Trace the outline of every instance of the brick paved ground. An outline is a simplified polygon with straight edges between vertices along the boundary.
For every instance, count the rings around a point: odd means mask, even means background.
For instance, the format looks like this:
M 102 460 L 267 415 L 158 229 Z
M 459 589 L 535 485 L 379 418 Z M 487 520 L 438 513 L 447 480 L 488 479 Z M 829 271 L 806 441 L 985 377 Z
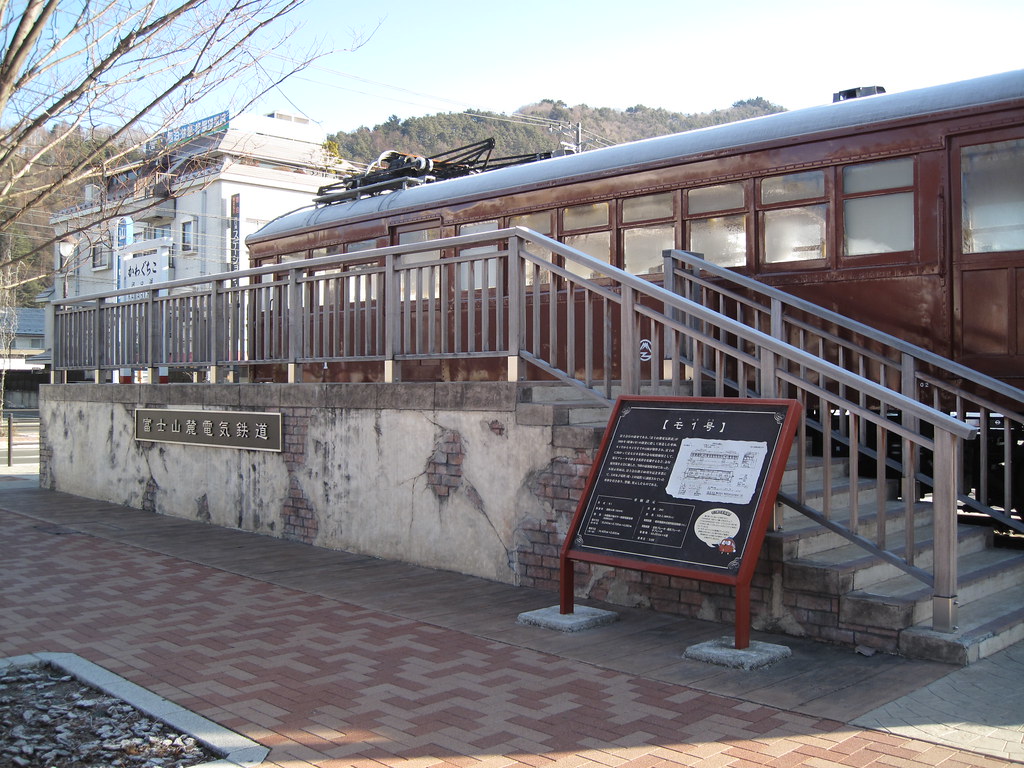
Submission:
M 265 766 L 336 768 L 344 766 L 580 766 L 823 767 L 1003 766 L 1008 762 L 881 733 L 858 730 L 836 722 L 616 672 L 278 586 L 0 511 L 0 657 L 41 651 L 74 652 L 272 749 Z

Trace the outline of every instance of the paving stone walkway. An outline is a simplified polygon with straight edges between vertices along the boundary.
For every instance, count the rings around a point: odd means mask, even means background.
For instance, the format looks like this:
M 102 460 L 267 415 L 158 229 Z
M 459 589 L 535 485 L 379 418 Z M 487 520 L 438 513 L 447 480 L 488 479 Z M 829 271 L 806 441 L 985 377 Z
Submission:
M 514 615 L 555 597 L 273 540 L 32 489 L 0 486 L 0 657 L 39 652 L 73 652 L 270 749 L 265 768 L 409 766 L 631 766 L 771 767 L 878 766 L 1003 766 L 1010 761 L 917 738 L 847 724 L 902 694 L 945 679 L 949 667 L 879 660 L 892 674 L 893 688 L 885 695 L 880 679 L 863 674 L 870 696 L 855 684 L 832 685 L 830 697 L 848 697 L 848 703 L 816 701 L 797 669 L 753 677 L 704 669 L 692 662 L 666 663 L 663 632 L 638 633 L 619 627 L 567 654 L 564 648 L 577 640 L 514 624 Z M 643 646 L 661 663 L 638 674 L 627 663 Z M 629 656 L 616 651 L 615 639 L 634 644 Z M 827 651 L 797 651 L 795 663 Z M 503 594 L 511 601 L 497 614 L 494 602 Z M 721 626 L 699 631 L 721 634 Z

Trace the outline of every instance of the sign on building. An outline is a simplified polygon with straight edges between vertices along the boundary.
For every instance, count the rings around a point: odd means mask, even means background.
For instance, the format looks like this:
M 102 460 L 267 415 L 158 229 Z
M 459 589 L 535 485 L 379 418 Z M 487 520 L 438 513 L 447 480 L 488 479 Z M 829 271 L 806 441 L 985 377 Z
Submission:
M 229 123 L 229 111 L 223 111 L 208 117 L 170 129 L 146 144 L 146 150 L 147 154 L 166 149 L 175 145 L 183 143 L 197 136 L 226 131 Z

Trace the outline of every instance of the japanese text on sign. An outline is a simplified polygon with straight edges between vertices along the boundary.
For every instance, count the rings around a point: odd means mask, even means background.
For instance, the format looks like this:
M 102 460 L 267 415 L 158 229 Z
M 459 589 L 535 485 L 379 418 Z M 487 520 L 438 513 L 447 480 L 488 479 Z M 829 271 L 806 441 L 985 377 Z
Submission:
M 135 440 L 166 442 L 217 447 L 269 451 L 281 451 L 281 414 L 223 411 L 193 411 L 158 409 L 137 409 L 135 413 Z

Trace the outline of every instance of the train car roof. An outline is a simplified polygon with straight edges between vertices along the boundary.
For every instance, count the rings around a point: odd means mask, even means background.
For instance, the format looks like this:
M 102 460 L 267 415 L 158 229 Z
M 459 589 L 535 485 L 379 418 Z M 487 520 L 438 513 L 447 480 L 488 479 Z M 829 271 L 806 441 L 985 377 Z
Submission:
M 302 209 L 273 220 L 246 240 L 263 240 L 309 229 L 332 226 L 349 219 L 397 212 L 404 209 L 431 207 L 499 193 L 508 194 L 535 186 L 547 186 L 567 178 L 629 171 L 633 166 L 662 163 L 676 159 L 838 130 L 848 130 L 894 120 L 921 117 L 1024 98 L 1024 69 L 960 82 L 904 92 L 874 95 L 673 134 L 433 183 L 361 199 Z

